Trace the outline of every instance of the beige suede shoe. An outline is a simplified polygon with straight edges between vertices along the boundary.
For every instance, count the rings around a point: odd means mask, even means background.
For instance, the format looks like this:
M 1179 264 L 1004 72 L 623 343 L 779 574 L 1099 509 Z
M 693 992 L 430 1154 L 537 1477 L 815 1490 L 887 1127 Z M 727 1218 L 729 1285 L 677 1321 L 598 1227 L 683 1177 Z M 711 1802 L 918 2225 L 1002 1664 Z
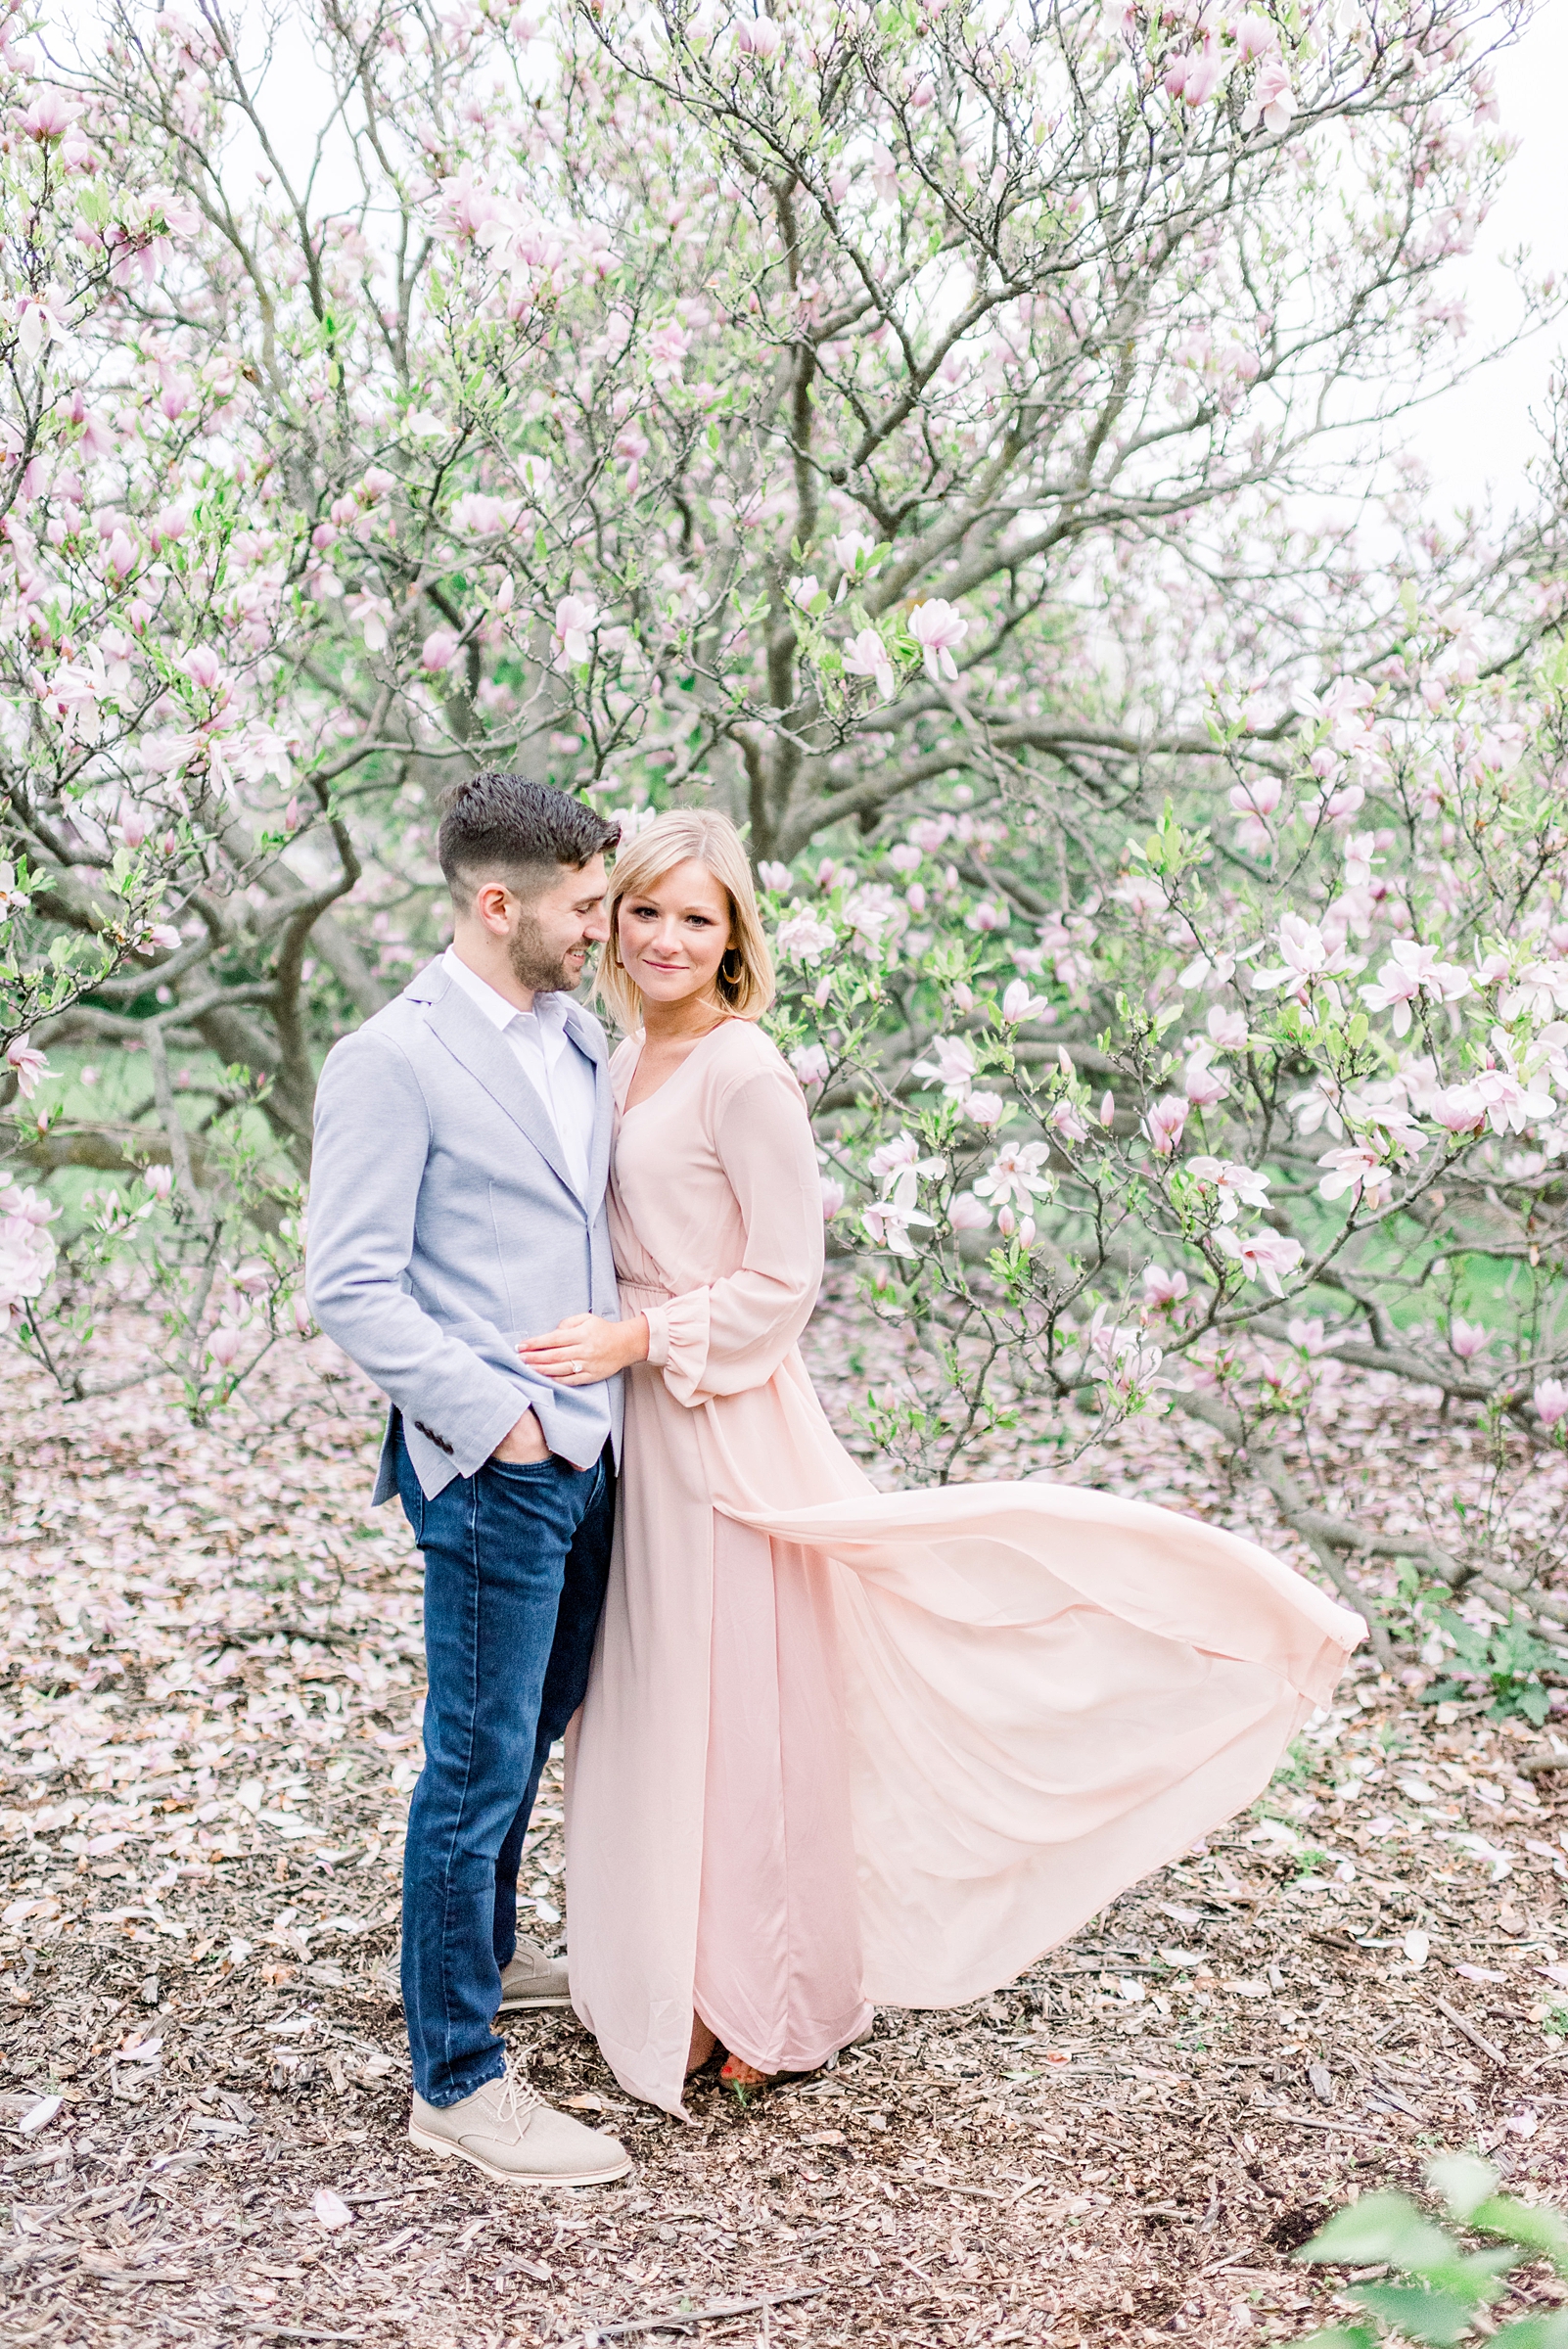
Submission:
M 567 1958 L 551 1958 L 531 1941 L 520 1935 L 514 1958 L 502 1973 L 499 2013 L 571 2006 L 571 1999 Z M 400 1947 L 395 1947 L 375 1973 L 376 1986 L 393 2003 L 400 2003 Z
M 410 2142 L 439 2158 L 462 2158 L 498 2183 L 577 2187 L 613 2182 L 631 2171 L 631 2157 L 617 2139 L 592 2131 L 548 2105 L 527 2081 L 510 2068 L 506 2076 L 447 2108 L 436 2108 L 415 2094 L 409 2124 Z
M 513 1958 L 501 1974 L 500 2013 L 539 2008 L 568 2007 L 571 2004 L 568 1962 L 565 1956 L 552 1959 L 531 1941 L 520 1936 Z

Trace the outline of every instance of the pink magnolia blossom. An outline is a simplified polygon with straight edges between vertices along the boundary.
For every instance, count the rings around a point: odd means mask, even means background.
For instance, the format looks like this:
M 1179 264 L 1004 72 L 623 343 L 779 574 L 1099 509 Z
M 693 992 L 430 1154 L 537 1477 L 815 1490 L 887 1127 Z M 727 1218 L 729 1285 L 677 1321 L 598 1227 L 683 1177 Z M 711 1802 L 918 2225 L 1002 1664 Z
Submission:
M 1538 1382 L 1532 1399 L 1543 1427 L 1549 1428 L 1568 1418 L 1568 1383 L 1555 1377 Z
M 1032 991 L 1027 981 L 1021 978 L 1010 982 L 1003 994 L 1000 1010 L 1002 1022 L 1009 1026 L 1033 1019 L 1047 1006 L 1047 999 Z
M 835 563 L 844 574 L 853 575 L 858 571 L 863 561 L 867 562 L 876 551 L 877 541 L 865 533 L 852 530 L 832 537 L 829 541 L 829 551 Z
M 158 949 L 171 953 L 177 950 L 182 943 L 179 931 L 171 924 L 162 923 L 151 925 L 144 935 L 139 950 L 145 953 Z
M 175 1178 L 172 1168 L 166 1165 L 152 1165 L 142 1170 L 140 1178 L 145 1188 L 157 1199 L 167 1202 L 174 1188 Z
M 27 360 L 35 361 L 47 344 L 69 342 L 69 333 L 65 314 L 67 296 L 57 287 L 49 287 L 41 296 L 24 296 L 21 301 L 17 316 L 18 342 Z
M 1218 89 L 1224 73 L 1224 62 L 1218 48 L 1210 48 L 1175 61 L 1167 70 L 1165 87 L 1170 95 L 1179 95 L 1187 106 L 1195 109 L 1209 101 Z M 1175 88 L 1173 83 L 1178 73 L 1179 79 Z
M 1002 1095 L 993 1091 L 977 1090 L 970 1093 L 964 1104 L 966 1114 L 976 1125 L 988 1129 L 996 1128 L 1001 1122 L 1006 1105 Z
M 972 1185 L 978 1197 L 1001 1208 L 1014 1203 L 1019 1211 L 1027 1214 L 1035 1198 L 1048 1195 L 1052 1188 L 1052 1179 L 1043 1167 L 1049 1151 L 1044 1143 L 1003 1143 L 984 1175 Z
M 1277 776 L 1264 775 L 1256 777 L 1250 782 L 1233 787 L 1228 794 L 1228 804 L 1235 812 L 1266 817 L 1274 813 L 1282 802 L 1284 786 Z
M 9 1194 L 10 1174 L 0 1175 L 0 1332 L 22 1319 L 24 1305 L 41 1294 L 53 1273 L 57 1254 L 54 1242 L 44 1223 L 55 1211 L 50 1209 L 42 1221 L 36 1220 Z M 30 1201 L 32 1193 L 22 1195 Z
M 906 618 L 907 634 L 921 647 L 926 676 L 936 683 L 957 680 L 958 674 L 951 648 L 961 642 L 968 632 L 968 622 L 951 604 L 938 597 L 918 604 Z
M 1236 844 L 1246 852 L 1259 855 L 1267 854 L 1274 843 L 1268 819 L 1278 811 L 1283 798 L 1283 785 L 1277 777 L 1261 776 L 1249 783 L 1233 787 L 1228 795 L 1230 806 L 1240 818 L 1235 831 Z
M 846 644 L 843 655 L 844 669 L 851 675 L 872 678 L 883 701 L 891 700 L 896 690 L 896 672 L 891 655 L 877 631 L 869 626 L 859 631 Z
M 803 1086 L 820 1084 L 825 1082 L 830 1070 L 829 1058 L 824 1048 L 819 1043 L 801 1047 L 791 1055 L 791 1066 Z
M 1226 1225 L 1235 1221 L 1241 1205 L 1262 1209 L 1268 1205 L 1268 1176 L 1242 1164 L 1207 1156 L 1198 1156 L 1186 1161 L 1186 1174 L 1217 1193 L 1219 1222 Z
M 1165 1311 L 1188 1295 L 1187 1275 L 1179 1269 L 1168 1270 L 1159 1265 L 1145 1266 L 1142 1275 L 1143 1305 L 1145 1312 Z
M 932 1057 L 913 1064 L 910 1074 L 940 1082 L 947 1098 L 963 1101 L 972 1088 L 976 1072 L 973 1049 L 963 1037 L 936 1037 L 930 1048 Z
M 1156 1155 L 1162 1159 L 1174 1156 L 1179 1144 L 1188 1113 L 1188 1103 L 1179 1096 L 1165 1096 L 1150 1107 L 1143 1122 L 1145 1132 Z
M 208 1353 L 220 1369 L 230 1369 L 244 1349 L 244 1332 L 237 1327 L 226 1323 L 217 1326 L 208 1334 Z
M 776 941 L 779 951 L 792 961 L 805 965 L 816 962 L 837 943 L 837 932 L 831 923 L 824 921 L 797 901 L 777 932 Z
M 20 1036 L 11 1042 L 6 1053 L 6 1063 L 15 1074 L 22 1096 L 25 1100 L 32 1099 L 42 1079 L 50 1073 L 46 1054 L 32 1045 L 25 1036 Z
M 1212 1065 L 1212 1045 L 1201 1043 L 1193 1050 L 1183 1073 L 1182 1089 L 1189 1107 L 1200 1110 L 1214 1107 L 1229 1090 L 1228 1079 Z
M 1260 1280 L 1276 1296 L 1283 1296 L 1282 1281 L 1297 1269 L 1305 1254 L 1301 1242 L 1264 1227 L 1243 1234 L 1225 1226 L 1215 1233 L 1216 1246 L 1238 1265 L 1247 1281 Z
M 753 18 L 742 18 L 736 27 L 736 47 L 742 55 L 754 57 L 762 62 L 770 61 L 777 53 L 783 41 L 782 27 L 765 16 L 760 15 Z
M 1217 1050 L 1235 1051 L 1245 1049 L 1248 1039 L 1248 1024 L 1244 1013 L 1215 1005 L 1208 1014 L 1206 1024 L 1208 1034 Z
M 1317 1163 L 1330 1171 L 1318 1183 L 1319 1195 L 1330 1201 L 1349 1193 L 1353 1201 L 1374 1211 L 1384 1206 L 1391 1194 L 1390 1167 L 1371 1143 L 1363 1140 L 1321 1155 Z
M 822 1213 L 824 1221 L 832 1221 L 843 1209 L 847 1195 L 844 1183 L 836 1178 L 823 1176 L 821 1182 Z
M 431 631 L 424 641 L 421 652 L 421 665 L 428 673 L 437 674 L 447 668 L 455 658 L 459 648 L 459 635 L 449 627 Z
M 679 379 L 690 346 L 691 336 L 677 324 L 669 324 L 655 331 L 649 340 L 650 377 L 657 384 L 667 384 Z
M 1230 26 L 1230 32 L 1241 61 L 1245 62 L 1277 54 L 1279 43 L 1278 29 L 1270 21 L 1249 11 L 1233 21 Z
M 1411 1003 L 1424 994 L 1442 1003 L 1454 1002 L 1470 992 L 1470 978 L 1459 965 L 1439 961 L 1436 947 L 1402 938 L 1393 942 L 1390 960 L 1383 964 L 1374 982 L 1361 986 L 1359 992 L 1371 1009 L 1393 1009 L 1392 1027 L 1397 1036 L 1408 1034 L 1412 1021 Z
M 758 866 L 758 876 L 766 890 L 778 894 L 788 888 L 792 878 L 790 867 L 780 861 L 763 859 Z
M 1456 1315 L 1450 1320 L 1449 1343 L 1453 1354 L 1461 1360 L 1468 1361 L 1486 1350 L 1490 1343 L 1490 1333 L 1483 1325 L 1471 1323 Z
M 1048 1128 L 1066 1144 L 1072 1145 L 1084 1142 L 1088 1138 L 1089 1128 L 1078 1104 L 1070 1099 L 1064 1098 L 1056 1103 L 1044 1121 Z
M 192 648 L 182 656 L 179 666 L 194 684 L 204 691 L 214 691 L 222 684 L 223 667 L 220 655 L 210 646 L 199 645 Z
M 873 1152 L 868 1162 L 869 1173 L 883 1184 L 884 1198 L 911 1208 L 917 1200 L 919 1182 L 940 1179 L 946 1170 L 946 1161 L 939 1156 L 921 1157 L 918 1139 L 907 1129 L 902 1129 L 896 1137 Z
M 599 624 L 597 602 L 590 596 L 569 595 L 557 603 L 553 636 L 557 668 L 579 667 L 589 662 L 591 652 L 590 639 Z
M 887 1247 L 892 1254 L 909 1258 L 917 1253 L 909 1235 L 910 1225 L 934 1226 L 934 1219 L 926 1213 L 893 1199 L 867 1204 L 862 1213 L 862 1225 L 873 1244 Z
M 871 149 L 870 167 L 874 190 L 879 202 L 891 206 L 898 204 L 899 189 L 897 161 L 886 146 L 878 144 Z
M 636 496 L 639 487 L 642 462 L 650 452 L 651 441 L 636 424 L 628 424 L 618 434 L 614 444 L 615 454 L 624 461 L 626 468 L 624 486 L 628 496 Z
M 909 841 L 926 855 L 935 856 L 953 832 L 955 819 L 948 815 L 919 819 L 910 826 Z
M 1475 1085 L 1454 1085 L 1439 1091 L 1432 1096 L 1427 1106 L 1427 1113 L 1448 1131 L 1458 1134 L 1479 1132 L 1487 1121 L 1487 1102 Z
M 1259 64 L 1252 95 L 1240 117 L 1243 132 L 1254 130 L 1260 124 L 1270 133 L 1278 135 L 1287 129 L 1295 111 L 1294 95 L 1289 70 L 1281 59 L 1272 56 Z
M 989 1230 L 992 1221 L 991 1213 L 972 1191 L 964 1191 L 953 1196 L 948 1209 L 949 1226 L 956 1231 L 974 1231 Z
M 345 608 L 350 620 L 360 627 L 366 651 L 372 653 L 384 651 L 388 646 L 394 617 L 391 604 L 384 598 L 368 594 L 353 594 L 346 599 Z
M 1284 988 L 1305 1005 L 1313 986 L 1333 975 L 1356 967 L 1342 945 L 1332 944 L 1319 927 L 1295 914 L 1284 915 L 1277 930 L 1281 964 L 1256 973 L 1255 985 L 1261 991 Z
M 1494 1133 L 1522 1132 L 1531 1125 L 1551 1115 L 1555 1104 L 1549 1090 L 1536 1089 L 1515 1071 L 1505 1036 L 1495 1030 L 1494 1038 L 1499 1049 L 1499 1063 L 1479 1073 L 1472 1085 L 1486 1105 L 1488 1125 Z
M 63 137 L 83 112 L 80 105 L 67 100 L 63 93 L 53 88 L 40 91 L 23 117 L 23 126 L 35 141 L 43 141 Z

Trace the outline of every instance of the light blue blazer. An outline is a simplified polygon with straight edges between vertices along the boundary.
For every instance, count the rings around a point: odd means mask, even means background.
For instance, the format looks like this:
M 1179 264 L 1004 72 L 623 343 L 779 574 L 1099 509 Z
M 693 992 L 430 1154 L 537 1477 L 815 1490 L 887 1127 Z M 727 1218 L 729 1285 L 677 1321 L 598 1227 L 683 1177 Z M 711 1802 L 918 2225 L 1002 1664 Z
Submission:
M 621 1379 L 583 1390 L 561 1388 L 526 1369 L 515 1350 L 521 1337 L 545 1333 L 571 1313 L 620 1313 L 604 1201 L 613 1124 L 606 1042 L 598 1021 L 573 1001 L 565 1025 L 570 1043 L 593 1064 L 596 1107 L 586 1197 L 576 1192 L 548 1112 L 503 1037 L 436 960 L 396 999 L 331 1049 L 318 1083 L 308 1216 L 305 1293 L 317 1322 L 388 1396 L 392 1405 L 373 1501 L 394 1493 L 393 1441 L 397 1415 L 422 1489 L 432 1497 L 455 1477 L 473 1475 L 530 1405 L 553 1451 L 587 1468 L 610 1437 L 620 1452 Z

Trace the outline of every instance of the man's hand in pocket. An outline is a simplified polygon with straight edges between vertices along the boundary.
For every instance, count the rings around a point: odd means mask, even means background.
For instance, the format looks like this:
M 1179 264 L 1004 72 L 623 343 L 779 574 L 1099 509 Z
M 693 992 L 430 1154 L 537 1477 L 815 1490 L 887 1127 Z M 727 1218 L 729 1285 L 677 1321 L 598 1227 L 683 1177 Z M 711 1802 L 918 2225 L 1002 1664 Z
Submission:
M 525 1411 L 507 1436 L 490 1456 L 494 1461 L 511 1464 L 533 1464 L 550 1458 L 550 1451 L 535 1413 L 530 1407 Z

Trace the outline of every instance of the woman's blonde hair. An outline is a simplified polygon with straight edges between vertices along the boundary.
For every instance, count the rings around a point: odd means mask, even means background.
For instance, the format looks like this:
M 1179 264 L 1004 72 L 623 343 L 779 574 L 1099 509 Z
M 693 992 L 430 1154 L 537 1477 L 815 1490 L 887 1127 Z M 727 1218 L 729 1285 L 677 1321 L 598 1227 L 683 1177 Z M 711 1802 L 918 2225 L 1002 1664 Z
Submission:
M 608 898 L 609 936 L 600 958 L 596 994 L 624 1034 L 641 1027 L 641 995 L 625 969 L 619 947 L 619 911 L 624 898 L 645 893 L 681 863 L 700 861 L 723 887 L 730 902 L 731 940 L 716 978 L 716 991 L 728 1014 L 754 1021 L 768 1009 L 776 992 L 773 968 L 757 902 L 750 865 L 740 834 L 727 816 L 707 810 L 680 808 L 664 812 L 617 853 Z

